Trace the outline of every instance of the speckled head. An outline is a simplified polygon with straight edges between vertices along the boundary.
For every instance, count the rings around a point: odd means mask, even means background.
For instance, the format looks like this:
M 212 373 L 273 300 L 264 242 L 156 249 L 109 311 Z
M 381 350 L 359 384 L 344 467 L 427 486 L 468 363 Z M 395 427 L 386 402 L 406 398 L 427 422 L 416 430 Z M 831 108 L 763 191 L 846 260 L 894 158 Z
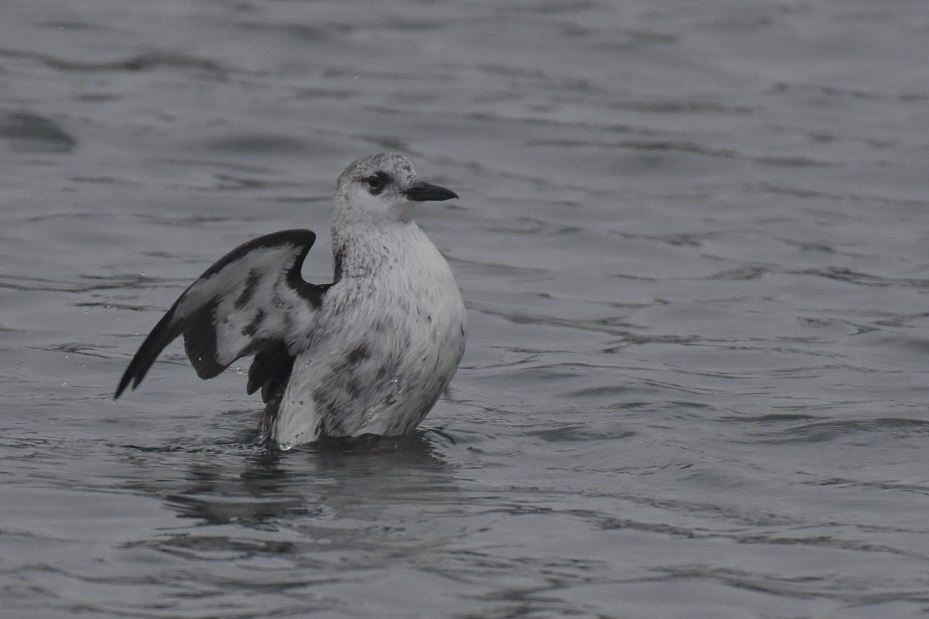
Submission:
M 413 202 L 426 201 L 441 201 L 459 197 L 451 190 L 421 181 L 416 174 L 410 162 L 399 153 L 379 153 L 358 159 L 347 167 L 338 178 L 334 214 L 341 219 L 365 220 L 411 221 Z

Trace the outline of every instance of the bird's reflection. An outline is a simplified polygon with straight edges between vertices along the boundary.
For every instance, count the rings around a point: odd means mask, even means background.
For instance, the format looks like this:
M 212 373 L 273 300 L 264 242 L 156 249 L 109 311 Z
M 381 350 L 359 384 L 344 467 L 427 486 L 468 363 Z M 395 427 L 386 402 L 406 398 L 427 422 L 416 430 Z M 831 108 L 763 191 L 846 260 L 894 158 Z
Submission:
M 448 438 L 428 430 L 401 437 L 382 437 L 368 436 L 350 439 L 328 440 L 285 452 L 259 447 L 244 458 L 237 452 L 235 459 L 229 454 L 219 458 L 191 458 L 184 479 L 178 479 L 173 491 L 160 490 L 166 505 L 185 518 L 195 518 L 212 525 L 232 523 L 247 527 L 266 528 L 305 519 L 350 517 L 376 520 L 378 513 L 394 503 L 406 503 L 455 492 L 453 469 L 438 453 L 437 446 L 450 444 Z

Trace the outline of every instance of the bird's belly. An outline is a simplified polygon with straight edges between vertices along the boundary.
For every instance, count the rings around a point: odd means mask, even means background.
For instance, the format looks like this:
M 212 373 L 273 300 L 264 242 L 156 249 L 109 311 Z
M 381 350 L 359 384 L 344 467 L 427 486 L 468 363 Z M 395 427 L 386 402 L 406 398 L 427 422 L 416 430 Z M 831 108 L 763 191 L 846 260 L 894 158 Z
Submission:
M 275 440 L 283 446 L 312 441 L 322 436 L 354 436 L 365 434 L 395 435 L 409 432 L 423 419 L 453 376 L 463 353 L 465 334 L 465 311 L 454 283 L 436 300 L 434 290 L 418 298 L 419 303 L 409 303 L 416 295 L 405 294 L 402 302 L 360 303 L 354 307 L 379 307 L 380 312 L 353 315 L 341 314 L 340 328 L 329 331 L 296 359 L 274 435 Z

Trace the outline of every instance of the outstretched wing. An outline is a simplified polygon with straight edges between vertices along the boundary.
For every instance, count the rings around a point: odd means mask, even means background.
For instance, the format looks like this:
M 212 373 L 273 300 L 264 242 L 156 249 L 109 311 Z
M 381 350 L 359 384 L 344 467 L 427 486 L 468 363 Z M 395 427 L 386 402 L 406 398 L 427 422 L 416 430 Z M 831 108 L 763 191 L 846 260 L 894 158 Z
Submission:
M 118 398 L 129 385 L 136 389 L 162 350 L 178 336 L 184 335 L 185 351 L 200 378 L 214 378 L 240 357 L 253 354 L 255 358 L 249 371 L 248 394 L 261 388 L 265 403 L 287 384 L 296 351 L 289 349 L 313 329 L 317 310 L 329 285 L 310 285 L 301 277 L 301 266 L 317 236 L 310 230 L 287 230 L 266 235 L 241 245 L 214 264 L 185 291 L 147 337 L 122 376 L 114 397 Z

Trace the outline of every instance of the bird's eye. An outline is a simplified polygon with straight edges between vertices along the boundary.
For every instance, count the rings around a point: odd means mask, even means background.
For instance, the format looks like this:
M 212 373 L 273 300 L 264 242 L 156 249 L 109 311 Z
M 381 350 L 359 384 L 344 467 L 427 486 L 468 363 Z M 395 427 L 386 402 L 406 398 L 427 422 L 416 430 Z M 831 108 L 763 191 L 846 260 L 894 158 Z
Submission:
M 369 187 L 369 192 L 373 195 L 379 195 L 390 181 L 390 176 L 386 173 L 382 171 L 379 171 L 365 178 L 364 181 Z

